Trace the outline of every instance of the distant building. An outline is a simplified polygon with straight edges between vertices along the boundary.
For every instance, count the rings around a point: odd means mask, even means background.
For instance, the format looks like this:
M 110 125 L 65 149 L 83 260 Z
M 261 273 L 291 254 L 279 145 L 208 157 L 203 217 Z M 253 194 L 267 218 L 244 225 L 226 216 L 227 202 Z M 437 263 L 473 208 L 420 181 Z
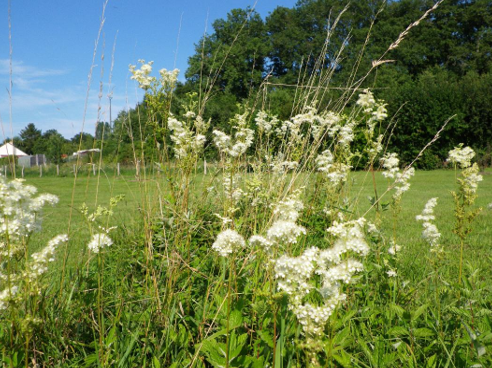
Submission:
M 100 149 L 96 148 L 92 149 L 88 149 L 82 150 L 75 152 L 74 152 L 72 156 L 76 157 L 77 156 L 84 156 L 90 153 L 95 152 L 100 152 Z
M 29 168 L 31 167 L 43 165 L 47 165 L 48 161 L 45 155 L 43 154 L 37 154 L 35 155 L 18 157 L 18 165 L 21 166 Z
M 0 147 L 0 158 L 2 158 L 10 156 L 23 157 L 28 156 L 26 153 L 15 147 L 11 143 L 7 143 Z

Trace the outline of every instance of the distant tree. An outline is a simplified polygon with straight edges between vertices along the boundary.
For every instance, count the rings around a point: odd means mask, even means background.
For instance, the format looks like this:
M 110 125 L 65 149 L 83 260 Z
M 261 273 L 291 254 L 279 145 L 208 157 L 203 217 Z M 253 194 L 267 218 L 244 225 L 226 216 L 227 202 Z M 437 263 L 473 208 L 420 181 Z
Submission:
M 263 81 L 265 58 L 268 53 L 268 45 L 264 23 L 258 13 L 249 9 L 233 9 L 228 14 L 226 19 L 218 19 L 213 24 L 214 33 L 206 36 L 195 45 L 196 53 L 189 60 L 189 67 L 186 73 L 186 78 L 192 83 L 198 85 L 207 90 L 213 85 L 212 90 L 232 94 L 238 98 L 243 98 L 247 97 L 251 89 L 257 87 Z
M 83 132 L 75 135 L 70 139 L 70 141 L 73 145 L 74 152 L 80 150 L 85 149 L 89 149 L 94 148 L 94 137 L 89 133 Z
M 108 140 L 111 134 L 111 128 L 109 123 L 107 122 L 97 122 L 96 125 L 95 138 L 96 140 L 100 140 L 104 139 L 105 141 Z
M 22 141 L 20 148 L 22 150 L 26 153 L 30 155 L 37 153 L 34 149 L 38 141 L 42 136 L 41 130 L 37 129 L 33 123 L 29 123 L 20 133 L 19 136 Z
M 62 161 L 62 154 L 66 153 L 68 152 L 63 152 L 64 147 L 66 140 L 62 135 L 55 130 L 55 131 L 48 135 L 47 139 L 45 140 L 46 144 L 46 155 L 49 160 L 53 163 L 57 164 Z M 43 135 L 43 139 L 46 134 Z

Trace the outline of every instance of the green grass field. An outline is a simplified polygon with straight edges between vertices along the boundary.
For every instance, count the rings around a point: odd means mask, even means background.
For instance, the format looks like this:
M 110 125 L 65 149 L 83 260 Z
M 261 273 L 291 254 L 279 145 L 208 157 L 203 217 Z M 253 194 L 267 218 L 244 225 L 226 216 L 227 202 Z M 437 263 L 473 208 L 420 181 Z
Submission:
M 74 177 L 51 177 L 27 177 L 26 182 L 38 188 L 39 193 L 49 193 L 57 195 L 60 201 L 57 206 L 45 208 L 42 232 L 36 234 L 32 242 L 32 251 L 36 251 L 55 235 L 67 232 L 70 222 L 70 245 L 69 260 L 78 257 L 89 240 L 87 225 L 79 210 L 84 202 L 93 210 L 99 205 L 107 206 L 111 197 L 124 194 L 125 199 L 117 206 L 111 225 L 122 226 L 130 229 L 142 221 L 143 214 L 140 210 L 144 187 L 132 176 L 122 176 L 115 178 L 79 177 L 74 188 Z M 411 190 L 403 197 L 401 213 L 398 220 L 396 236 L 399 245 L 403 246 L 405 263 L 411 273 L 423 273 L 427 271 L 419 266 L 425 263 L 423 257 L 427 257 L 427 245 L 421 239 L 422 225 L 415 220 L 415 216 L 420 214 L 427 200 L 433 197 L 439 197 L 436 213 L 436 223 L 442 234 L 442 243 L 448 251 L 458 250 L 458 239 L 452 232 L 454 225 L 454 205 L 451 193 L 455 188 L 455 173 L 451 170 L 438 170 L 436 171 L 418 171 L 411 181 Z M 490 230 L 492 222 L 492 210 L 487 207 L 492 201 L 492 171 L 483 172 L 484 180 L 479 185 L 477 205 L 483 208 L 476 221 L 474 229 L 468 240 L 466 259 L 482 269 L 491 269 L 490 248 Z M 364 172 L 356 172 L 352 174 L 352 196 L 359 201 L 359 215 L 363 214 L 370 206 L 368 196 L 374 196 L 371 176 Z M 147 183 L 148 192 L 147 201 L 156 204 L 157 195 L 155 182 L 151 180 Z M 384 213 L 383 225 L 387 235 L 391 235 L 393 224 L 390 213 Z M 387 182 L 380 174 L 376 173 L 378 191 L 380 195 L 386 190 Z M 389 195 L 382 198 L 381 203 L 389 201 Z M 367 218 L 374 218 L 374 209 Z

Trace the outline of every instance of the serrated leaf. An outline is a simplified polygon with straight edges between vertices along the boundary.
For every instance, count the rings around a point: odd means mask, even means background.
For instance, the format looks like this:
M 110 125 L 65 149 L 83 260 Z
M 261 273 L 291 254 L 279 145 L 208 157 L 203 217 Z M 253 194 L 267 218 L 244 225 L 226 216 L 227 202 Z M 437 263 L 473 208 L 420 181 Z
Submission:
M 243 317 L 241 311 L 237 310 L 232 310 L 234 311 L 231 311 L 229 319 L 229 329 L 231 330 L 241 326 L 241 325 L 243 321 Z
M 394 336 L 402 336 L 409 335 L 409 331 L 405 328 L 400 326 L 395 326 L 388 331 L 388 334 Z
M 428 304 L 425 304 L 421 306 L 412 314 L 411 320 L 414 321 L 418 319 L 427 309 L 428 308 Z
M 393 303 L 391 304 L 390 305 L 390 310 L 394 313 L 400 317 L 403 316 L 403 315 L 405 311 L 402 307 Z

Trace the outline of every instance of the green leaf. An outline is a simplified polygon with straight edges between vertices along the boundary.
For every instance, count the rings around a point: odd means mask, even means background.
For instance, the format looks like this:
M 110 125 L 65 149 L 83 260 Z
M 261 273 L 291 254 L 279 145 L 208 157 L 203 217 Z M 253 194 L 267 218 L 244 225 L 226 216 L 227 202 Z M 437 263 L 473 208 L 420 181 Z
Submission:
M 409 331 L 405 328 L 400 326 L 395 326 L 388 331 L 388 334 L 394 336 L 404 336 L 409 335 Z
M 437 355 L 435 354 L 428 359 L 426 364 L 426 368 L 435 368 L 437 363 Z
M 153 367 L 156 368 L 160 368 L 161 366 L 160 362 L 159 361 L 155 355 L 153 358 Z

